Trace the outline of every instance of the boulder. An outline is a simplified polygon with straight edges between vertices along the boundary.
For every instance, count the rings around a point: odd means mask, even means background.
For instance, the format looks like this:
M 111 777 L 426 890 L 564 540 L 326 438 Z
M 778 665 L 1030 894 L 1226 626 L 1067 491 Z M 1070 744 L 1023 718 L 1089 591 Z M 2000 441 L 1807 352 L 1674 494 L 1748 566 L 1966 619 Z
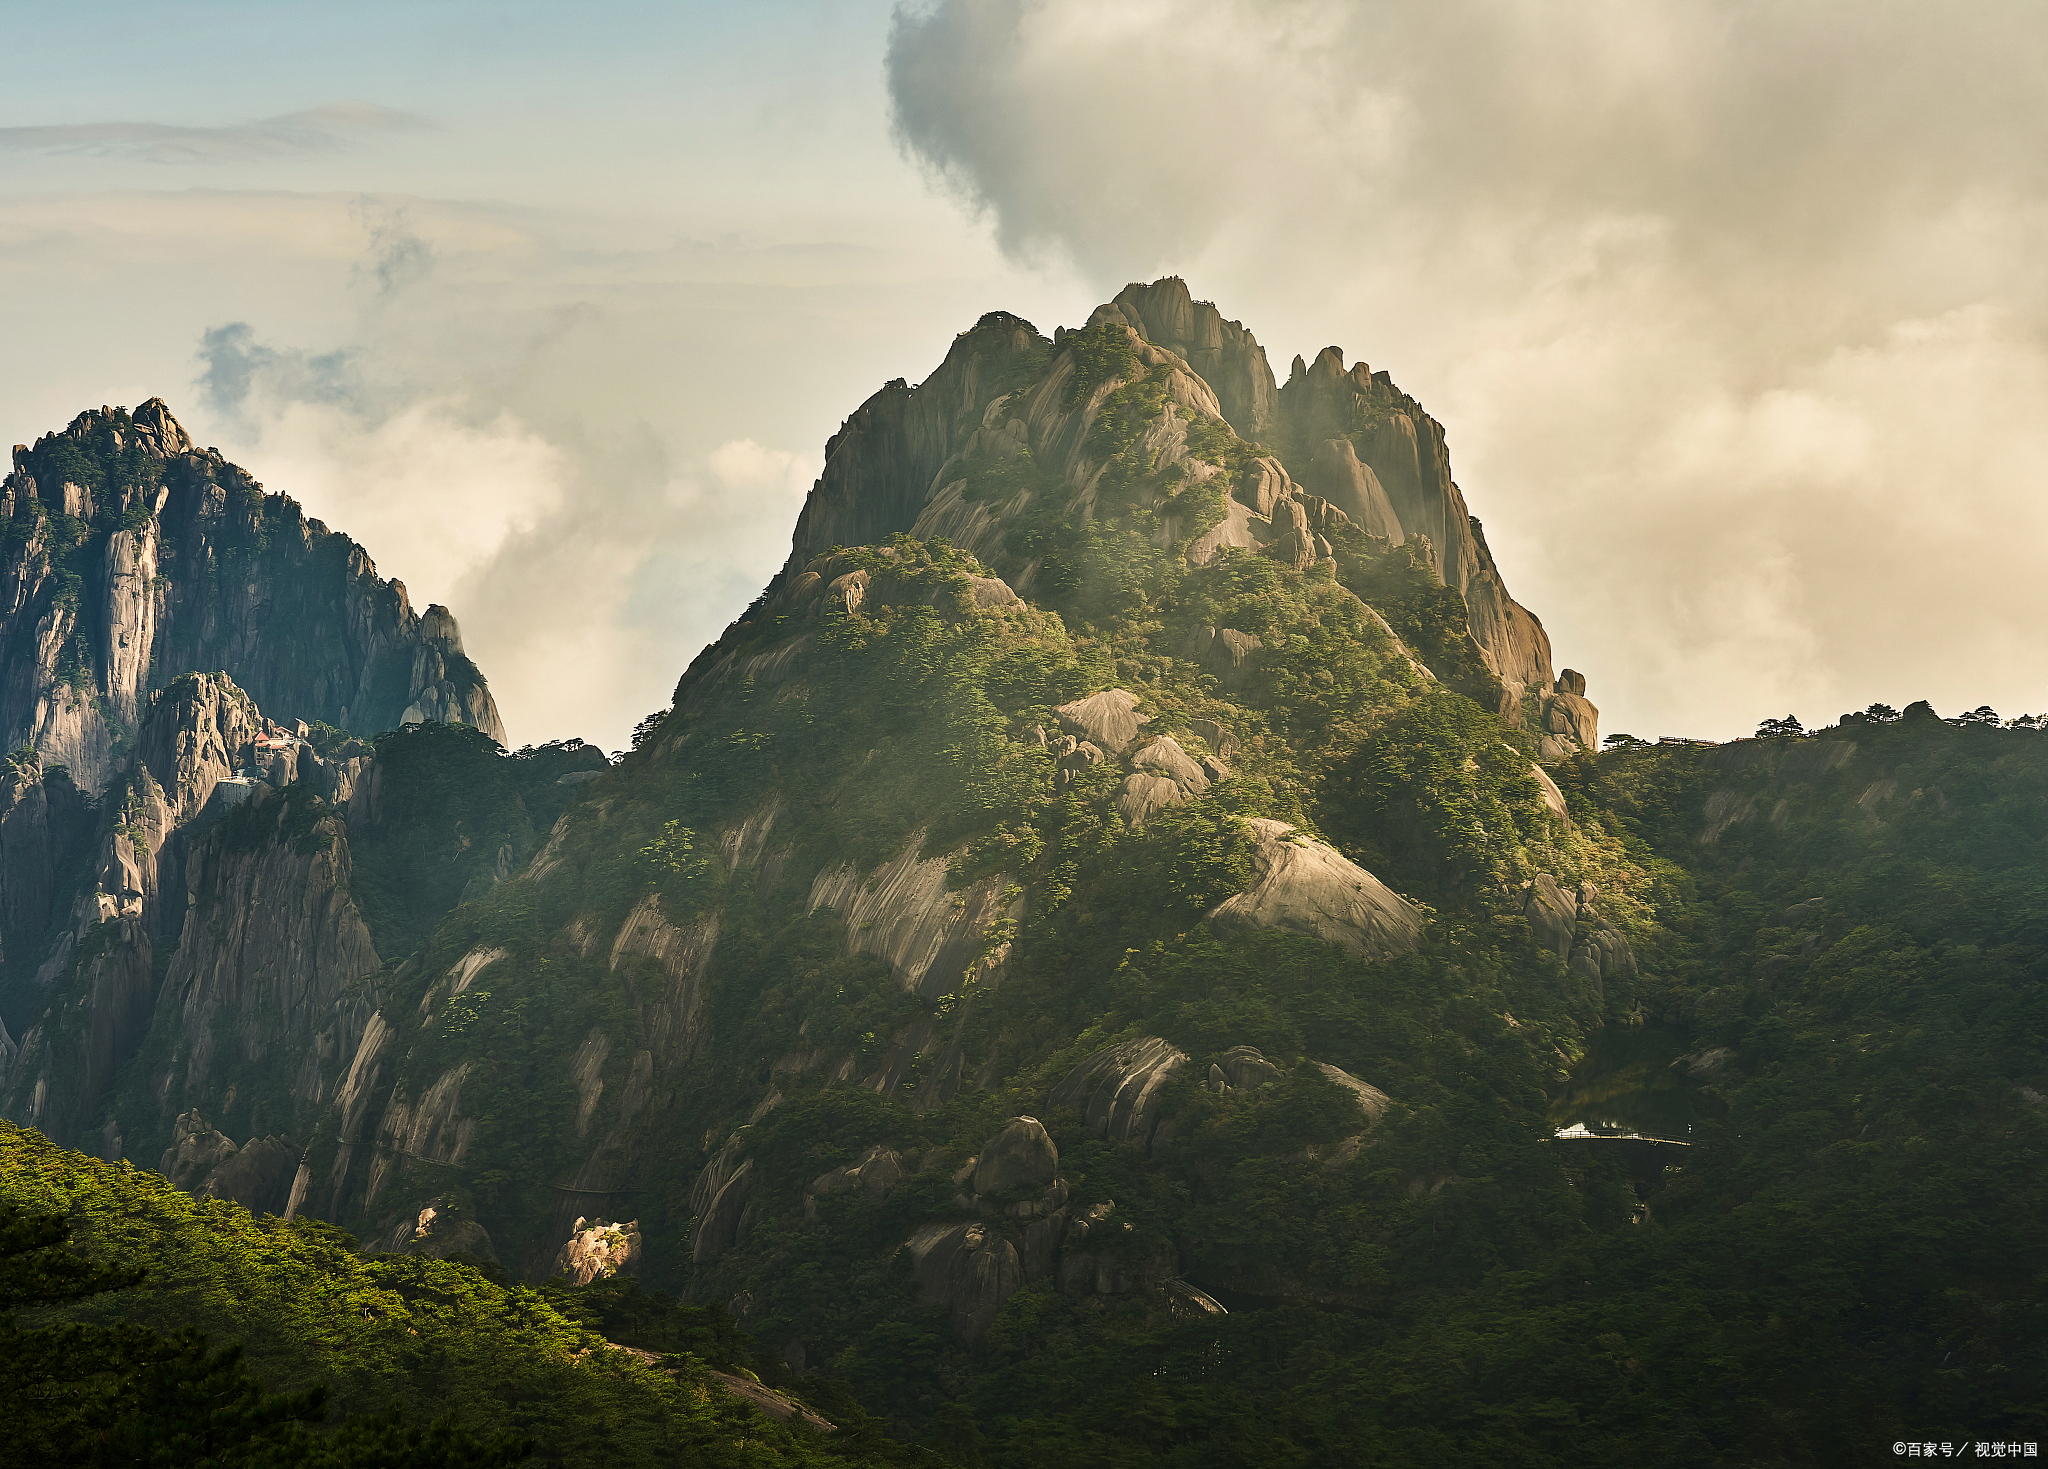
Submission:
M 1531 763 L 1531 772 L 1537 783 L 1540 795 L 1545 805 L 1558 817 L 1569 822 L 1568 807 L 1563 793 L 1549 774 L 1539 765 Z
M 1164 1039 L 1154 1036 L 1112 1045 L 1087 1058 L 1053 1089 L 1047 1101 L 1054 1107 L 1076 1107 L 1084 1112 L 1088 1126 L 1111 1141 L 1149 1143 L 1157 1123 L 1157 1095 L 1164 1082 L 1189 1059 Z
M 1058 707 L 1055 711 L 1065 729 L 1078 739 L 1089 742 L 1110 754 L 1120 754 L 1137 736 L 1142 725 L 1149 722 L 1149 717 L 1136 712 L 1137 696 L 1123 689 L 1109 689 Z
M 552 1274 L 566 1277 L 570 1286 L 581 1287 L 595 1280 L 621 1274 L 637 1275 L 642 1258 L 641 1239 L 637 1220 L 618 1223 L 609 1223 L 578 1217 L 570 1237 L 558 1252 Z
M 1013 1119 L 981 1148 L 974 1175 L 974 1191 L 979 1195 L 1003 1194 L 1026 1188 L 1043 1188 L 1053 1184 L 1058 1172 L 1058 1151 L 1043 1125 L 1034 1117 L 1020 1116 Z
M 1128 825 L 1134 827 L 1141 826 L 1153 813 L 1186 798 L 1182 788 L 1172 780 L 1148 774 L 1139 773 L 1126 777 L 1117 797 L 1118 810 Z
M 1224 518 L 1189 543 L 1185 554 L 1189 563 L 1196 566 L 1207 565 L 1222 548 L 1255 549 L 1258 543 L 1254 533 L 1251 509 L 1233 498 L 1226 501 Z
M 194 1192 L 201 1195 L 233 1200 L 257 1215 L 283 1213 L 302 1151 L 283 1138 L 270 1136 L 253 1140 L 219 1162 Z
M 1292 485 L 1286 471 L 1277 460 L 1270 457 L 1262 457 L 1249 462 L 1241 473 L 1232 498 L 1257 515 L 1269 518 L 1275 505 L 1291 493 Z
M 1351 1092 L 1354 1096 L 1369 1125 L 1376 1124 L 1391 1105 L 1391 1098 L 1381 1090 L 1328 1063 L 1316 1062 L 1314 1064 L 1327 1080 Z
M 1208 789 L 1210 780 L 1199 765 L 1191 759 L 1175 739 L 1169 735 L 1159 737 L 1143 746 L 1130 760 L 1134 770 L 1165 777 L 1177 784 L 1187 796 L 1199 795 Z
M 923 1226 L 907 1242 L 922 1301 L 949 1306 L 955 1335 L 969 1344 L 983 1336 L 1006 1300 L 1023 1284 L 1022 1264 L 1015 1247 L 992 1227 L 979 1223 L 951 1224 L 940 1223 Z
M 1128 823 L 1135 827 L 1161 808 L 1206 792 L 1211 782 L 1211 774 L 1194 761 L 1171 736 L 1161 736 L 1141 748 L 1132 758 L 1133 774 L 1127 778 L 1119 796 L 1119 808 Z M 1221 774 L 1228 772 L 1211 760 L 1208 764 Z
M 911 1172 L 901 1154 L 884 1145 L 878 1144 L 871 1147 L 852 1163 L 822 1175 L 812 1183 L 810 1191 L 815 1194 L 828 1194 L 858 1190 L 877 1197 L 885 1196 Z
M 1206 718 L 1192 720 L 1190 726 L 1191 732 L 1206 743 L 1218 758 L 1228 759 L 1238 747 L 1238 739 L 1217 720 Z
M 1581 695 L 1567 692 L 1556 692 L 1544 698 L 1543 729 L 1552 735 L 1570 738 L 1583 748 L 1593 750 L 1599 747 L 1598 708 Z
M 1263 640 L 1256 635 L 1229 628 L 1216 628 L 1204 625 L 1194 629 L 1182 646 L 1181 657 L 1217 677 L 1226 687 L 1235 688 L 1241 684 L 1254 665 L 1254 655 L 1264 648 Z
M 1261 1051 L 1251 1046 L 1239 1046 L 1226 1051 L 1212 1070 L 1220 1069 L 1221 1074 L 1231 1087 L 1245 1090 L 1282 1081 L 1283 1074 L 1279 1067 L 1264 1058 Z
M 1569 969 L 1592 981 L 1597 993 L 1604 995 L 1604 984 L 1610 980 L 1634 980 L 1639 970 L 1625 937 L 1597 909 L 1597 888 L 1584 881 L 1573 890 L 1565 890 L 1551 874 L 1539 873 L 1524 890 L 1524 914 L 1538 943 L 1566 961 Z
M 1225 901 L 1207 915 L 1213 929 L 1224 932 L 1269 928 L 1308 935 L 1367 959 L 1381 960 L 1414 950 L 1420 944 L 1423 924 L 1419 912 L 1363 869 L 1326 844 L 1301 834 L 1288 824 L 1256 817 L 1247 822 L 1255 841 L 1253 885 L 1245 892 Z
M 207 1123 L 195 1108 L 179 1115 L 174 1125 L 173 1144 L 163 1155 L 158 1168 L 177 1188 L 196 1192 L 217 1166 L 236 1153 L 237 1147 L 231 1139 Z

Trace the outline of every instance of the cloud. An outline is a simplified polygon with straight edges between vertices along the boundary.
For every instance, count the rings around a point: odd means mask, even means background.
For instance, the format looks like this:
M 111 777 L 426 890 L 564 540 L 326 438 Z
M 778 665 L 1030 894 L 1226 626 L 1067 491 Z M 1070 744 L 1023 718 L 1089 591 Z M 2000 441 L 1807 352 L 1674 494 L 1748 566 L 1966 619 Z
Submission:
M 856 405 L 892 377 L 923 377 L 992 300 L 1051 324 L 1073 297 L 1024 277 L 976 275 L 932 245 L 927 221 L 888 248 L 808 236 L 705 239 L 609 217 L 401 197 L 193 190 L 0 200 L 0 294 L 24 302 L 24 331 L 49 350 L 0 360 L 0 392 L 23 442 L 64 423 L 83 405 L 164 397 L 194 435 L 367 548 L 382 574 L 405 581 L 416 605 L 442 600 L 459 615 L 469 651 L 490 678 L 515 743 L 577 734 L 616 747 L 641 716 L 664 704 L 690 660 L 755 598 L 780 564 L 827 439 Z M 407 277 L 384 268 L 410 259 L 428 264 Z
M 142 122 L 118 122 L 0 127 L 0 150 L 113 159 L 128 159 L 168 165 L 224 164 L 311 153 L 342 152 L 367 136 L 430 130 L 434 125 L 418 115 L 362 102 L 345 101 L 249 122 L 209 127 Z
M 1126 280 L 1174 270 L 1261 336 L 1278 364 L 1336 339 L 1366 353 L 1448 425 L 1455 468 L 1514 589 L 1548 624 L 1562 660 L 1589 671 L 1611 728 L 1726 735 L 1794 706 L 1810 722 L 1875 699 L 2048 704 L 2048 650 L 2026 640 L 2048 468 L 2034 386 L 2048 381 L 2047 112 L 2036 101 L 2048 14 L 2035 5 L 1674 0 L 1667 4 L 1459 0 L 1428 6 L 1325 0 L 945 0 L 896 13 L 886 65 L 900 144 L 1022 261 L 1071 261 L 1106 297 Z
M 257 341 L 250 323 L 234 322 L 205 330 L 197 354 L 202 366 L 196 383 L 206 406 L 219 415 L 240 418 L 262 403 L 350 403 L 360 392 L 346 350 L 315 354 L 297 349 L 279 349 Z

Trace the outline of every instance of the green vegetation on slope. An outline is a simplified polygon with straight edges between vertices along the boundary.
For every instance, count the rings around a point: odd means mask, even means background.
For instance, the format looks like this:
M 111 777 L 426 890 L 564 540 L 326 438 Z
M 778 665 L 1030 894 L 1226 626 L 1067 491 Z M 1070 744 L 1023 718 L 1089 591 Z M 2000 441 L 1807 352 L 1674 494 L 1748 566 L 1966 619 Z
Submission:
M 829 1435 L 768 1419 L 717 1387 L 709 1370 L 751 1371 L 745 1345 L 715 1313 L 620 1293 L 538 1292 L 457 1261 L 357 1254 L 353 1238 L 317 1221 L 254 1218 L 234 1203 L 185 1196 L 156 1175 L 58 1150 L 30 1130 L 0 1123 L 0 1232 L 8 1249 L 0 1351 L 19 1366 L 6 1389 L 22 1398 L 8 1419 L 11 1444 L 33 1423 L 48 1432 L 46 1462 L 75 1462 L 81 1446 L 110 1462 L 479 1465 L 509 1461 L 505 1443 L 530 1439 L 535 1464 L 819 1465 L 943 1461 L 878 1442 L 871 1431 Z M 417 1421 L 449 1414 L 463 1427 L 426 1436 L 395 1426 L 394 1409 Z M 664 1353 L 658 1366 L 613 1347 L 592 1328 L 617 1322 L 621 1340 Z M 173 1431 L 212 1436 L 224 1447 L 209 1461 L 161 1436 Z M 301 1425 L 335 1409 L 348 1426 L 338 1437 L 309 1438 Z M 244 1345 L 241 1356 L 210 1354 L 193 1331 Z M 469 1432 L 501 1435 L 495 1451 L 469 1449 Z M 79 1254 L 58 1251 L 67 1226 Z M 258 1383 L 292 1396 L 266 1396 Z

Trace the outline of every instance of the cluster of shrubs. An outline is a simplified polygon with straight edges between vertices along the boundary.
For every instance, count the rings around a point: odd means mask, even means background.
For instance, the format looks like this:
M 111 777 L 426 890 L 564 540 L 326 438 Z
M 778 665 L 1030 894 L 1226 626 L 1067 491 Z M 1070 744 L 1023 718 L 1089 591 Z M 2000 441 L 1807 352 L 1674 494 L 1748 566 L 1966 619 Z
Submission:
M 2048 730 L 2048 713 L 2025 715 L 2003 720 L 1988 704 L 1941 721 L 1955 727 L 2001 728 L 2036 732 Z M 1902 712 L 1882 703 L 1873 703 L 1863 711 L 1844 713 L 1836 727 L 1856 725 L 1890 725 L 1909 717 L 1939 718 L 1929 704 L 1922 700 Z M 1782 718 L 1767 718 L 1760 722 L 1752 739 L 1801 739 L 1819 731 L 1807 731 L 1797 716 L 1789 714 Z M 1649 748 L 1653 742 L 1626 733 L 1615 733 L 1606 737 L 1602 744 L 1611 749 Z

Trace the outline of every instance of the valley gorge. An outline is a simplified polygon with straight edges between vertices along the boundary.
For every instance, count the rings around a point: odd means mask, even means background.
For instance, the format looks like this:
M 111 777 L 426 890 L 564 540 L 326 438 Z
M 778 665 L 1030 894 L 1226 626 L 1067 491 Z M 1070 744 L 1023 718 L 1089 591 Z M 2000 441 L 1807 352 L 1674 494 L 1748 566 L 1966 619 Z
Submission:
M 2042 1205 L 2048 1081 L 2048 735 L 1877 707 L 1810 736 L 1605 749 L 1588 685 L 1514 596 L 1452 472 L 1448 432 L 1383 371 L 1328 348 L 1277 376 L 1253 334 L 1171 278 L 1129 286 L 1074 328 L 985 314 L 920 384 L 886 383 L 833 434 L 781 568 L 614 758 L 577 739 L 516 750 L 448 608 L 415 609 L 362 548 L 187 437 L 163 401 L 91 411 L 15 453 L 0 516 L 0 1099 L 11 1200 L 126 1197 L 325 1265 L 548 1310 L 646 1358 L 620 1381 L 692 1381 L 765 1414 L 791 1463 L 828 1440 L 862 1462 L 990 1463 L 1838 1462 L 1828 1444 L 1949 1417 L 2016 1436 L 2048 1390 L 2042 1290 L 2021 1243 Z M 488 1426 L 525 1423 L 479 1366 L 462 1408 Z M 219 1303 L 216 1329 L 283 1338 L 282 1315 Z

